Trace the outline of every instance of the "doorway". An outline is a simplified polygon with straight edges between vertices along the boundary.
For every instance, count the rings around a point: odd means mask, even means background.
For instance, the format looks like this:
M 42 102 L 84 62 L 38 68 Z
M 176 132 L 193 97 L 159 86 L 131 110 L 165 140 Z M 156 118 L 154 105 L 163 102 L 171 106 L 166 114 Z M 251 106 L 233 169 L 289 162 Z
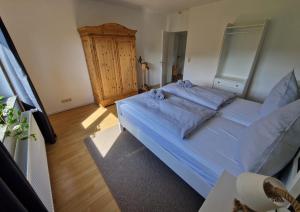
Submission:
M 163 38 L 162 61 L 161 86 L 165 85 L 172 82 L 176 82 L 178 80 L 183 78 L 184 65 L 185 61 L 185 57 L 187 37 L 187 31 L 174 32 L 170 32 L 164 31 L 163 34 Z

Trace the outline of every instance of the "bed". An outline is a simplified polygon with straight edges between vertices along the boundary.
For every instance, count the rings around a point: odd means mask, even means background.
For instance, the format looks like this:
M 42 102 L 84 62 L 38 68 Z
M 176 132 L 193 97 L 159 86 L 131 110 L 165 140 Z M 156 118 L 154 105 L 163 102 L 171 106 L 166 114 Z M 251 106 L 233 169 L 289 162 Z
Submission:
M 228 95 L 223 93 L 212 98 L 207 98 L 211 88 L 205 90 L 197 88 L 188 94 L 188 89 L 183 89 L 183 93 L 175 86 L 175 94 L 183 100 L 176 99 L 175 103 L 182 102 L 182 104 L 197 104 L 207 113 L 213 111 L 215 116 L 211 116 L 194 129 L 192 133 L 186 137 L 167 129 L 173 126 L 177 130 L 176 124 L 186 124 L 177 119 L 174 125 L 168 123 L 165 119 L 172 119 L 172 117 L 165 117 L 161 112 L 169 113 L 164 106 L 164 111 L 148 113 L 152 106 L 159 108 L 170 98 L 156 102 L 152 100 L 146 109 L 137 105 L 148 101 L 143 93 L 117 102 L 117 111 L 121 129 L 126 129 L 132 134 L 186 182 L 205 198 L 225 170 L 236 177 L 243 172 L 249 171 L 272 176 L 282 170 L 294 156 L 300 144 L 297 138 L 300 133 L 300 101 L 297 86 L 289 86 L 291 74 L 282 79 L 274 88 L 263 104 L 239 98 L 232 98 Z M 203 99 L 214 100 L 203 107 Z M 289 92 L 289 99 L 285 94 L 278 86 L 283 86 L 284 90 Z M 188 114 L 193 119 L 190 113 L 196 106 L 192 106 Z M 262 115 L 262 108 L 267 110 L 267 114 Z M 184 117 L 171 112 L 171 116 Z M 186 106 L 176 111 L 190 109 Z M 195 90 L 205 92 L 198 95 Z M 227 100 L 222 100 L 225 95 Z M 167 122 L 168 127 L 163 126 Z M 282 105 L 283 100 L 287 101 Z M 172 93 L 172 89 L 167 91 Z M 294 88 L 295 92 L 291 92 Z
M 144 144 L 150 150 L 201 195 L 206 197 L 223 172 L 225 170 L 236 176 L 245 171 L 237 160 L 236 154 L 239 150 L 239 146 L 237 136 L 245 127 L 255 121 L 259 116 L 259 112 L 260 104 L 258 103 L 238 98 L 236 98 L 232 103 L 225 106 L 220 109 L 215 116 L 193 132 L 187 139 L 183 139 L 165 130 L 160 126 L 154 123 L 141 111 L 129 103 L 128 99 L 117 102 L 117 108 L 121 129 L 126 129 Z

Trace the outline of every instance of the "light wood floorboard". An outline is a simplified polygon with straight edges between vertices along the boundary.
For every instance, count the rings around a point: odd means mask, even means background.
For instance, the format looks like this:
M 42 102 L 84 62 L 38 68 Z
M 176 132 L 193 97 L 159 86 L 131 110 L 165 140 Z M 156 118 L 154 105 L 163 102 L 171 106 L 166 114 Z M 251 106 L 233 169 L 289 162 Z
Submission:
M 51 184 L 54 201 L 55 211 L 104 211 L 112 212 L 120 210 L 96 165 L 90 155 L 84 143 L 84 139 L 95 132 L 112 126 L 118 123 L 115 105 L 106 108 L 100 107 L 94 104 L 89 105 L 56 114 L 50 116 L 50 120 L 54 128 L 57 135 L 57 141 L 54 145 L 47 144 L 47 152 Z

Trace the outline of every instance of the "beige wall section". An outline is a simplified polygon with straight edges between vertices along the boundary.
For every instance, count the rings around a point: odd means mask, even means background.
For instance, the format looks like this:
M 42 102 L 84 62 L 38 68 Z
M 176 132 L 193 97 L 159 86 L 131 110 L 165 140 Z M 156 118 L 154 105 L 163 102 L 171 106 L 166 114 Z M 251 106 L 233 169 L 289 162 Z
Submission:
M 142 43 L 141 28 L 142 30 L 142 19 L 143 11 L 135 8 L 130 8 L 122 6 L 119 6 L 115 4 L 109 4 L 101 1 L 89 0 L 74 0 L 74 9 L 76 21 L 78 26 L 89 26 L 87 25 L 93 26 L 102 24 L 107 23 L 118 23 L 132 29 L 138 30 L 136 34 L 136 46 L 137 56 L 142 55 L 143 57 L 142 50 L 143 50 Z M 141 79 L 140 70 L 138 69 L 138 79 Z M 138 80 L 139 82 L 142 80 Z
M 8 29 L 24 63 L 41 98 L 48 114 L 54 113 L 90 103 L 93 102 L 92 92 L 80 39 L 79 35 L 77 31 L 78 26 L 89 25 L 96 25 L 110 22 L 114 22 L 122 24 L 130 28 L 138 30 L 137 37 L 137 56 L 140 55 L 151 63 L 150 84 L 157 84 L 160 80 L 161 41 L 162 37 L 161 32 L 165 28 L 166 22 L 166 16 L 161 14 L 146 10 L 115 5 L 92 0 L 25 0 L 0 0 L 0 14 L 4 21 Z M 67 103 L 61 103 L 61 99 L 72 98 L 72 101 Z
M 48 113 L 52 113 L 87 104 L 93 101 L 92 93 L 80 39 L 77 32 L 76 20 L 75 20 L 73 7 L 70 1 L 48 0 L 0 0 L 0 14 L 28 71 L 40 97 Z M 61 103 L 61 99 L 70 98 L 72 98 L 72 102 L 65 104 Z
M 186 31 L 188 30 L 189 18 L 189 10 L 184 10 L 174 13 L 172 13 L 167 16 L 167 24 L 166 31 L 173 32 Z
M 161 74 L 162 64 L 161 65 L 162 57 L 162 33 L 166 26 L 166 16 L 153 12 L 149 10 L 145 10 L 143 17 L 143 29 L 142 33 L 143 39 L 142 38 L 143 46 L 143 53 L 144 57 L 149 63 L 149 85 L 156 85 L 160 83 L 161 78 Z
M 166 26 L 166 20 L 167 16 L 150 10 L 144 9 L 130 8 L 113 4 L 108 4 L 104 2 L 92 0 L 75 0 L 75 9 L 78 26 L 91 25 L 97 25 L 110 22 L 115 22 L 136 30 L 137 30 L 136 36 L 137 50 L 137 57 L 142 56 L 150 65 L 149 79 L 150 85 L 154 85 L 160 83 L 160 78 L 161 64 L 160 66 L 162 47 L 162 32 Z M 141 75 L 139 70 L 139 77 L 141 80 Z
M 299 58 L 300 52 L 300 14 L 298 10 L 300 7 L 300 1 L 296 0 L 224 0 L 218 2 L 198 7 L 190 8 L 189 13 L 188 34 L 186 60 L 184 75 L 184 79 L 191 79 L 196 83 L 207 85 L 211 85 L 216 72 L 224 29 L 227 23 L 232 22 L 253 22 L 268 18 L 271 20 L 269 28 L 262 52 L 250 90 L 249 96 L 253 99 L 262 100 L 269 92 L 274 85 L 284 75 L 294 68 L 298 79 L 300 79 L 300 62 Z M 174 25 L 178 19 L 174 19 L 173 28 L 177 28 Z
M 185 10 L 180 13 L 173 13 L 168 16 L 148 10 L 125 7 L 93 0 L 9 0 L 0 0 L 0 14 L 6 25 L 24 62 L 42 100 L 49 114 L 86 104 L 92 102 L 93 98 L 81 43 L 77 30 L 77 26 L 102 24 L 108 22 L 116 22 L 137 30 L 137 53 L 150 62 L 150 84 L 154 85 L 160 82 L 162 42 L 162 31 L 188 31 L 186 61 L 184 73 L 184 79 L 191 79 L 196 83 L 207 85 L 211 84 L 216 71 L 218 62 L 224 28 L 228 22 L 250 22 L 267 18 L 271 19 L 270 25 L 264 46 L 250 91 L 250 98 L 261 100 L 266 96 L 272 87 L 282 76 L 294 67 L 299 80 L 300 74 L 300 15 L 298 11 L 300 0 L 225 0 Z M 71 97 L 73 102 L 63 104 L 60 100 Z

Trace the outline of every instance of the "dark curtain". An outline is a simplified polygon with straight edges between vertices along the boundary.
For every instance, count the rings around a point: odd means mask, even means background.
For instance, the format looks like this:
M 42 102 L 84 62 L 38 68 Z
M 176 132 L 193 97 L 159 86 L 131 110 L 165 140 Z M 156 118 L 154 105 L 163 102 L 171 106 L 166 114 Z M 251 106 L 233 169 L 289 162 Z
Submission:
M 0 141 L 0 168 L 1 166 L 0 173 L 0 211 L 12 211 L 16 212 L 23 211 L 37 211 L 42 212 L 47 210 L 23 174 L 3 144 Z
M 41 131 L 46 142 L 51 143 L 56 143 L 56 136 L 54 131 L 49 120 L 42 103 L 36 91 L 30 78 L 22 61 L 2 20 L 0 16 L 0 57 L 3 67 L 6 76 L 8 77 L 13 90 L 20 100 L 22 105 L 25 110 L 36 109 L 33 114 Z

